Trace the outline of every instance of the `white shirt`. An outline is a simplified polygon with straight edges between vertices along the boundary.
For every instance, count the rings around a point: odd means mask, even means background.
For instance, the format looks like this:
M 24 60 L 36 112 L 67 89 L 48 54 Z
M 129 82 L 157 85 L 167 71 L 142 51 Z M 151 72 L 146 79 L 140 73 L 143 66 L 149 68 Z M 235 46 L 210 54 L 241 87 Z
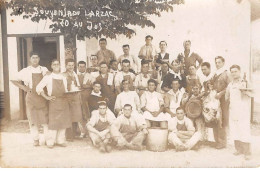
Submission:
M 178 118 L 176 117 L 171 118 L 168 122 L 168 130 L 169 130 L 175 133 L 178 131 L 177 128 L 177 124 L 180 123 L 178 124 L 182 124 L 184 123 L 187 129 L 187 131 L 194 131 L 195 133 L 195 128 L 192 121 L 188 118 L 185 116 L 184 115 L 184 119 L 180 121 L 181 120 L 176 119 Z
M 86 73 L 83 80 L 83 84 L 87 84 L 85 83 L 89 82 L 89 84 L 93 84 L 93 82 L 97 79 L 90 74 L 92 73 Z
M 119 70 L 121 70 L 122 66 L 121 68 L 121 62 L 125 59 L 129 60 L 130 61 L 130 65 L 131 69 L 133 69 L 136 73 L 140 71 L 140 66 L 138 58 L 133 55 L 127 55 L 129 56 L 122 55 L 118 57 L 119 66 Z
M 115 104 L 115 109 L 119 109 L 121 110 L 124 106 L 125 104 L 129 104 L 131 105 L 133 110 L 141 109 L 140 108 L 140 100 L 138 94 L 137 95 L 136 91 L 130 91 L 126 92 L 124 91 L 122 92 L 117 96 Z
M 142 94 L 141 99 L 141 108 L 145 107 L 149 110 L 153 112 L 155 111 L 159 111 L 160 109 L 160 108 L 164 103 L 161 93 L 155 92 L 157 91 L 152 92 L 148 91 L 146 91 Z
M 91 125 L 93 128 L 99 121 L 100 119 L 102 122 L 106 122 L 106 120 L 109 124 L 110 126 L 113 123 L 116 118 L 114 114 L 113 115 L 112 111 L 107 108 L 106 114 L 105 117 L 103 117 L 99 114 L 99 110 L 96 110 L 92 111 L 92 114 L 90 119 L 88 123 L 87 124 L 87 125 Z
M 52 95 L 52 91 L 53 85 L 52 86 L 53 79 L 63 80 L 64 88 L 65 88 L 65 92 L 68 92 L 67 87 L 67 82 L 66 78 L 63 74 L 59 73 L 59 74 L 52 73 L 49 75 L 45 75 L 41 81 L 37 86 L 36 88 L 36 92 L 40 95 L 41 92 L 43 92 L 43 88 L 46 87 L 47 87 L 47 92 L 48 96 L 51 96 Z
M 115 77 L 115 86 L 120 86 L 124 78 L 124 76 L 130 75 L 130 76 L 134 83 L 135 77 L 135 75 L 131 72 L 126 73 L 122 71 L 120 72 L 118 72 Z
M 148 81 L 151 77 L 151 75 L 149 74 L 147 74 L 147 78 L 146 79 L 143 73 L 141 73 L 137 75 L 135 79 L 134 84 L 135 88 L 143 87 L 147 88 L 148 86 Z
M 31 66 L 27 66 L 29 67 L 24 68 L 16 74 L 15 78 L 13 79 L 19 81 L 23 81 L 25 85 L 32 89 L 32 74 L 35 73 L 42 73 L 44 77 L 48 71 L 49 70 L 45 67 L 41 66 L 36 67 L 36 68 Z
M 206 82 L 204 81 L 208 81 L 213 78 L 214 74 L 212 71 L 208 76 L 207 76 L 203 74 L 201 75 L 200 79 L 201 83 Z

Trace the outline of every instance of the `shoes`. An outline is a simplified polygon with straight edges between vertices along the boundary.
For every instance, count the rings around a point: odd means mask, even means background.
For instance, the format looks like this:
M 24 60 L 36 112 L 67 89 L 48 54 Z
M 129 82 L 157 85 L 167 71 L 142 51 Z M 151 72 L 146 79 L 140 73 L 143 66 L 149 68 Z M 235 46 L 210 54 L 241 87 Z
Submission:
M 55 144 L 58 146 L 63 147 L 67 147 L 67 144 L 65 143 L 61 143 L 63 144 Z
M 39 146 L 39 140 L 34 140 L 33 146 L 34 144 L 35 148 L 37 146 Z
M 226 146 L 221 144 L 217 144 L 215 148 L 218 149 L 222 149 L 226 148 Z
M 243 155 L 239 152 L 237 151 L 233 153 L 233 155 L 238 156 L 239 155 Z

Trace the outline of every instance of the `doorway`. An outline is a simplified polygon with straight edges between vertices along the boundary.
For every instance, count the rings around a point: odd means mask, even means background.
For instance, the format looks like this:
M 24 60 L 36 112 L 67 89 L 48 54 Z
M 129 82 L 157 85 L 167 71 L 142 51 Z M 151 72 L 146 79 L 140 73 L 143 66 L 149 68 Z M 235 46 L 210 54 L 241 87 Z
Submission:
M 59 60 L 59 50 L 60 52 L 59 45 L 59 36 L 45 36 L 39 36 L 35 37 L 26 35 L 28 36 L 24 37 L 17 37 L 18 49 L 18 69 L 20 70 L 29 66 L 30 64 L 30 57 L 29 53 L 33 51 L 38 53 L 40 57 L 40 65 L 43 66 L 47 67 L 50 72 L 51 70 L 51 62 L 54 58 Z M 26 92 L 19 90 L 20 96 L 20 113 L 21 119 L 27 119 L 26 113 L 26 109 L 25 100 Z

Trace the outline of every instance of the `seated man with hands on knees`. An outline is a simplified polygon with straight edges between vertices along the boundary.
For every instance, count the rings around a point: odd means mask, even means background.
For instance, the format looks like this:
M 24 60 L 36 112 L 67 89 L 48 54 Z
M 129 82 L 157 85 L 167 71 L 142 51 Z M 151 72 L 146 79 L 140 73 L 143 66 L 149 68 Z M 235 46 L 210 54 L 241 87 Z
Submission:
M 88 131 L 89 131 L 89 137 L 90 137 L 92 141 L 94 146 L 98 147 L 101 152 L 110 152 L 111 150 L 111 146 L 109 145 L 110 141 L 110 126 L 115 119 L 116 119 L 114 115 L 107 107 L 107 103 L 104 101 L 99 101 L 98 104 L 98 110 L 94 110 L 90 119 L 86 126 Z
M 166 121 L 172 117 L 167 113 L 163 113 L 164 107 L 164 103 L 163 99 L 162 94 L 159 93 L 155 91 L 157 86 L 157 82 L 155 80 L 151 79 L 149 80 L 148 81 L 148 91 L 146 91 L 142 94 L 141 99 L 141 108 L 144 113 L 143 114 L 143 115 L 146 120 L 147 126 L 150 127 L 154 125 L 155 121 L 160 122 L 160 127 L 167 128 L 167 122 L 162 122 L 165 121 Z
M 184 151 L 192 149 L 199 141 L 201 136 L 199 132 L 194 130 L 196 129 L 195 128 L 192 121 L 188 118 L 185 116 L 184 109 L 180 107 L 179 106 L 176 110 L 176 117 L 171 118 L 171 120 L 169 120 L 169 126 L 168 128 L 169 132 L 168 139 L 169 143 L 175 146 L 177 152 L 178 151 Z
M 126 148 L 128 149 L 140 151 L 144 149 L 143 145 L 142 145 L 148 133 L 147 126 L 145 120 L 142 115 L 132 110 L 132 106 L 129 104 L 125 104 L 123 109 L 123 113 L 116 118 L 116 119 L 111 126 L 110 132 L 113 140 L 113 144 L 118 148 L 121 149 Z

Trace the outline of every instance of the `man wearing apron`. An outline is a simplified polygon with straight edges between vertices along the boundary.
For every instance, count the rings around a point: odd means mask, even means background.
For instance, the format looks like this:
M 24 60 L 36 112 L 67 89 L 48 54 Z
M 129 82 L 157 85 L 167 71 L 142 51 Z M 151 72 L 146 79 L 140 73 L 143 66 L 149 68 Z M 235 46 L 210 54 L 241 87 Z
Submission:
M 43 77 L 48 71 L 49 70 L 45 67 L 39 65 L 40 58 L 38 54 L 34 52 L 33 51 L 30 55 L 30 59 L 31 65 L 26 68 L 22 69 L 17 75 L 16 79 L 12 81 L 14 84 L 23 89 L 27 92 L 25 100 L 26 100 L 26 112 L 29 123 L 30 128 L 30 132 L 34 141 L 34 146 L 39 146 L 39 131 L 38 127 L 42 124 L 44 131 L 45 139 L 46 141 L 48 130 L 48 108 L 47 101 L 41 96 L 36 93 L 36 87 Z M 24 85 L 19 82 L 23 80 L 24 84 Z
M 233 81 L 229 83 L 229 84 L 226 90 L 226 100 L 229 100 L 230 104 L 229 103 L 230 121 L 230 135 L 231 137 L 234 141 L 236 151 L 233 155 L 243 155 L 246 160 L 250 159 L 251 152 L 250 148 L 251 134 L 250 125 L 251 113 L 250 109 L 251 105 L 250 100 L 250 96 L 251 96 L 249 91 L 245 90 L 245 88 L 247 88 L 242 82 L 246 80 L 242 80 L 240 74 L 241 74 L 240 70 L 240 66 L 236 65 L 234 65 L 230 67 L 231 76 L 233 77 Z
M 81 96 L 80 92 L 77 92 L 68 94 L 67 95 L 69 102 L 70 115 L 71 115 L 72 128 L 67 129 L 66 133 L 67 135 L 67 139 L 73 141 L 74 138 L 77 133 L 77 129 L 78 123 L 82 121 L 82 115 L 81 100 Z M 78 88 L 80 87 L 80 83 L 78 79 L 77 75 L 74 71 L 75 63 L 74 59 L 69 58 L 71 59 L 66 59 L 65 63 L 66 65 L 66 72 L 63 73 L 67 80 L 67 83 L 68 91 L 72 92 L 76 90 L 73 90 L 74 87 Z
M 179 79 L 174 79 L 172 82 L 172 89 L 165 94 L 164 98 L 165 112 L 166 112 L 172 116 L 170 117 L 175 117 L 176 115 L 176 109 L 181 106 L 181 102 L 183 97 L 185 93 L 179 89 L 180 87 Z
M 219 99 L 220 101 L 220 105 L 222 113 L 222 125 L 213 127 L 214 136 L 216 143 L 216 147 L 217 149 L 221 149 L 226 148 L 227 142 L 227 130 L 229 121 L 228 120 L 229 117 L 228 104 L 225 99 L 225 94 L 226 88 L 228 85 L 230 81 L 229 75 L 228 75 L 227 71 L 224 66 L 225 64 L 225 60 L 223 57 L 219 56 L 215 58 L 216 69 L 217 68 L 216 72 L 212 79 L 213 84 L 213 88 L 217 91 L 216 99 Z
M 93 145 L 99 148 L 100 152 L 109 152 L 111 151 L 111 147 L 109 144 L 111 143 L 110 138 L 111 138 L 110 133 L 110 127 L 113 121 L 116 119 L 113 113 L 109 110 L 107 110 L 107 105 L 105 101 L 99 101 L 98 103 L 99 105 L 98 110 L 94 110 L 92 113 L 90 120 L 87 124 L 86 126 L 88 131 L 89 131 L 89 135 L 92 141 Z
M 122 82 L 123 88 L 123 92 L 122 92 L 117 96 L 115 104 L 115 111 L 116 115 L 120 115 L 125 104 L 130 104 L 132 107 L 133 111 L 137 111 L 141 114 L 142 113 L 140 103 L 140 99 L 136 91 L 130 91 L 129 88 L 129 81 L 127 80 L 123 80 Z
M 165 124 L 171 117 L 168 113 L 163 113 L 164 107 L 164 103 L 163 99 L 162 94 L 155 91 L 156 89 L 157 83 L 155 80 L 151 79 L 149 80 L 148 81 L 148 91 L 146 91 L 142 94 L 141 99 L 141 106 L 143 113 L 144 111 L 143 116 L 146 120 L 147 127 L 149 127 L 153 126 L 155 121 L 160 124 L 160 127 L 165 128 L 167 128 L 167 124 Z M 167 121 L 166 122 L 162 122 L 165 121 Z
M 114 75 L 112 73 L 108 73 L 108 67 L 106 63 L 105 62 L 101 62 L 100 65 L 100 75 L 95 80 L 101 84 L 101 92 L 105 97 L 109 98 L 108 105 L 109 108 L 112 112 L 114 109 L 116 98 L 117 94 L 116 96 L 114 81 Z
M 176 151 L 184 151 L 192 149 L 195 145 L 199 142 L 200 138 L 199 132 L 195 132 L 195 128 L 192 121 L 188 118 L 185 116 L 184 111 L 185 110 L 180 107 L 178 107 L 176 111 L 176 117 L 172 117 L 174 118 L 170 119 L 169 124 L 168 130 L 169 130 L 168 140 L 170 144 L 174 145 L 176 149 Z
M 118 149 L 126 148 L 140 151 L 144 149 L 143 145 L 142 147 L 143 142 L 148 134 L 147 127 L 145 120 L 142 115 L 139 114 L 135 112 L 133 112 L 132 107 L 130 104 L 126 104 L 125 106 L 124 104 L 123 114 L 117 117 L 113 124 L 111 126 L 111 135 L 114 143 L 116 147 L 120 148 Z
M 140 97 L 144 92 L 145 91 L 146 91 L 148 87 L 148 83 L 147 85 L 148 80 L 150 80 L 152 76 L 151 75 L 148 71 L 149 67 L 149 61 L 145 60 L 142 60 L 141 63 L 141 73 L 139 73 L 136 77 L 134 82 L 134 86 L 136 90 L 136 91 Z
M 90 117 L 90 113 L 87 101 L 87 99 L 90 93 L 89 92 L 87 88 L 84 88 L 83 84 L 84 78 L 85 77 L 87 73 L 86 72 L 86 62 L 84 61 L 79 61 L 78 64 L 78 78 L 80 85 L 82 91 L 80 92 L 81 96 L 82 111 L 83 117 L 82 115 L 82 120 L 83 121 L 79 122 L 79 128 L 81 132 L 80 138 L 81 136 L 81 138 L 85 137 L 87 132 L 86 131 L 85 126 Z
M 69 110 L 69 106 L 68 101 L 65 95 L 67 91 L 67 81 L 65 77 L 60 72 L 60 65 L 59 61 L 55 59 L 55 60 L 52 61 L 51 66 L 53 70 L 53 71 L 50 75 L 46 75 L 37 86 L 36 89 L 37 93 L 41 95 L 47 100 L 49 101 L 49 135 L 47 141 L 47 145 L 49 148 L 53 148 L 54 144 L 59 145 L 57 146 L 65 147 L 66 145 L 65 138 L 65 134 L 66 128 L 67 128 L 71 127 L 71 118 Z M 47 96 L 44 91 L 43 92 L 44 87 L 47 87 Z

